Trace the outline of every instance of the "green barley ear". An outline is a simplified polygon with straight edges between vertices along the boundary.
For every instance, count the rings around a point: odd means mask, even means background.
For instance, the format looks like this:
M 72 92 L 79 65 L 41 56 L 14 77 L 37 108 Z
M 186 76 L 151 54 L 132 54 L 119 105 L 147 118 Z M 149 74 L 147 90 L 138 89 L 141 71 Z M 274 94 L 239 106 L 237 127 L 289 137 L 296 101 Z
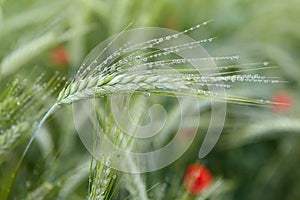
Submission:
M 270 68 L 267 63 L 254 63 L 247 65 L 238 65 L 237 62 L 240 57 L 236 55 L 230 56 L 227 55 L 210 57 L 203 49 L 201 43 L 211 43 L 215 38 L 207 38 L 196 41 L 190 39 L 186 36 L 190 31 L 194 31 L 208 24 L 208 22 L 204 22 L 179 33 L 174 31 L 168 31 L 172 34 L 161 33 L 162 29 L 156 32 L 152 29 L 139 29 L 131 31 L 124 31 L 103 42 L 95 48 L 85 60 L 75 76 L 60 92 L 56 102 L 44 116 L 37 126 L 23 153 L 18 166 L 20 165 L 30 146 L 39 130 L 48 117 L 61 106 L 71 104 L 77 101 L 97 97 L 101 97 L 113 94 L 121 94 L 135 92 L 141 92 L 147 94 L 165 95 L 172 96 L 176 95 L 197 98 L 209 99 L 213 98 L 219 101 L 246 104 L 264 105 L 271 103 L 266 101 L 230 95 L 222 96 L 215 92 L 209 91 L 209 87 L 221 88 L 223 90 L 230 88 L 231 84 L 239 82 L 259 83 L 263 84 L 280 82 L 275 78 L 270 78 L 256 74 L 246 74 L 243 72 Z M 205 52 L 194 57 L 189 56 L 187 52 L 197 52 L 199 49 Z M 217 62 L 216 70 L 211 71 L 210 65 Z M 198 69 L 194 67 L 194 64 L 202 66 Z M 238 74 L 241 70 L 244 74 Z M 149 32 L 150 36 L 146 33 Z
M 22 135 L 28 131 L 33 129 L 32 125 L 42 117 L 47 110 L 47 104 L 51 103 L 51 101 L 47 101 L 52 94 L 56 90 L 59 84 L 61 77 L 54 77 L 46 83 L 42 85 L 41 81 L 44 75 L 42 75 L 33 83 L 29 83 L 32 81 L 25 79 L 23 75 L 19 75 L 12 83 L 9 83 L 7 88 L 1 91 L 0 95 L 0 99 L 3 99 L 0 103 L 0 119 L 1 117 L 0 126 L 0 165 L 3 160 L 3 156 L 5 156 L 6 152 L 13 148 L 15 144 Z

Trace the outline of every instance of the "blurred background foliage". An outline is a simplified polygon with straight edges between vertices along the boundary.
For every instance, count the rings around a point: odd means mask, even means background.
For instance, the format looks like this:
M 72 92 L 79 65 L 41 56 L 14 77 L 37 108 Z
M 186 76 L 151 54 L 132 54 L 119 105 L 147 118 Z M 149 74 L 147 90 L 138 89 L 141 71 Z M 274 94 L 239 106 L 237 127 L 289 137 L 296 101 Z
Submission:
M 214 192 L 212 199 L 300 199 L 300 170 L 300 138 L 299 102 L 300 68 L 300 0 L 276 0 L 187 0 L 183 1 L 161 0 L 45 0 L 0 0 L 0 87 L 4 89 L 20 73 L 25 74 L 30 83 L 34 81 L 40 73 L 44 72 L 47 79 L 57 71 L 70 77 L 86 56 L 98 43 L 119 32 L 132 22 L 131 28 L 154 26 L 164 27 L 180 31 L 207 20 L 214 19 L 207 28 L 190 34 L 194 39 L 216 36 L 217 41 L 203 45 L 210 55 L 225 55 L 240 54 L 242 63 L 268 61 L 280 67 L 262 72 L 273 77 L 278 77 L 287 82 L 258 88 L 251 84 L 238 84 L 228 92 L 240 95 L 273 100 L 279 92 L 293 100 L 290 107 L 280 111 L 267 107 L 228 105 L 226 124 L 222 135 L 215 149 L 201 161 L 205 163 L 216 179 L 220 178 L 224 181 Z M 83 199 L 87 193 L 89 156 L 77 136 L 73 126 L 71 109 L 66 108 L 54 115 L 44 128 L 31 149 L 13 186 L 11 199 L 51 199 L 55 198 L 66 199 Z M 178 188 L 182 187 L 181 182 L 186 165 L 197 160 L 197 152 L 202 140 L 197 140 L 193 146 L 185 153 L 183 157 L 167 168 L 146 175 L 148 188 L 161 181 L 166 182 L 168 189 L 165 196 L 171 199 Z M 0 187 L 5 189 L 5 184 L 27 141 L 23 139 L 15 141 L 10 152 L 6 154 L 0 167 Z M 206 123 L 210 116 L 204 111 L 199 132 L 205 131 Z M 25 138 L 31 135 L 32 127 L 23 133 Z M 58 55 L 65 54 L 62 62 Z M 63 48 L 62 53 L 56 47 Z M 45 101 L 45 108 L 50 104 Z M 118 193 L 114 196 L 118 200 Z

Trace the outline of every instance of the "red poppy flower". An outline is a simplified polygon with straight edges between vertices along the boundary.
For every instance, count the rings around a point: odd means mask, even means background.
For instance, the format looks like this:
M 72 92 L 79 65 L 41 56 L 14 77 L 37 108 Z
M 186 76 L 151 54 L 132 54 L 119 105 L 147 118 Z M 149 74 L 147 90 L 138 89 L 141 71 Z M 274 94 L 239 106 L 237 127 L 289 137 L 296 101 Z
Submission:
M 203 165 L 196 163 L 188 166 L 188 167 L 186 170 L 183 182 L 186 189 L 192 194 L 199 194 L 212 183 L 213 178 L 209 170 Z
M 280 92 L 274 95 L 272 101 L 276 104 L 273 104 L 273 110 L 277 112 L 284 111 L 290 108 L 292 104 L 292 98 L 288 93 L 284 92 Z
M 68 65 L 70 61 L 69 56 L 67 49 L 63 46 L 59 46 L 52 49 L 51 54 L 51 61 L 56 65 L 61 65 L 59 66 Z

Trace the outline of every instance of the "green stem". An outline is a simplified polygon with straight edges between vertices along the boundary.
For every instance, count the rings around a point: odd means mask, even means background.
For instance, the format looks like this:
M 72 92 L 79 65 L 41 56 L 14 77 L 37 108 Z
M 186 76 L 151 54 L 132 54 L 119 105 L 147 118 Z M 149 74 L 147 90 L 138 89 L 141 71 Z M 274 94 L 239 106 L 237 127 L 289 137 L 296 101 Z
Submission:
M 44 123 L 48 118 L 51 114 L 52 114 L 58 109 L 60 105 L 59 105 L 55 103 L 48 111 L 43 117 L 37 126 L 28 143 L 26 146 L 26 147 L 22 154 L 20 159 L 17 164 L 16 168 L 12 174 L 11 181 L 6 194 L 6 195 L 4 196 L 9 197 L 12 187 L 13 184 L 16 178 L 16 176 L 22 163 L 34 139 Z

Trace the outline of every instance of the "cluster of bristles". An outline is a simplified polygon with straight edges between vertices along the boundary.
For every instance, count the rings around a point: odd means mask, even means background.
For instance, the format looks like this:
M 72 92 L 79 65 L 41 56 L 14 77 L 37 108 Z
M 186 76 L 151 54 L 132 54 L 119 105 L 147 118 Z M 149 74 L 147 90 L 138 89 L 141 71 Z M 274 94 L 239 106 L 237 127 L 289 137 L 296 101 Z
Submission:
M 223 73 L 214 73 L 207 75 L 200 75 L 199 70 L 209 71 L 212 69 L 206 68 L 201 69 L 186 68 L 194 62 L 219 61 L 230 61 L 235 62 L 239 59 L 238 55 L 229 56 L 186 58 L 178 58 L 175 54 L 186 49 L 192 49 L 198 47 L 202 43 L 211 42 L 214 38 L 203 39 L 198 41 L 176 45 L 158 50 L 156 46 L 162 43 L 178 39 L 181 35 L 193 30 L 197 29 L 208 24 L 208 22 L 204 22 L 182 32 L 149 40 L 135 44 L 131 41 L 127 42 L 105 58 L 100 60 L 100 55 L 107 51 L 106 48 L 90 59 L 91 61 L 82 64 L 74 78 L 61 92 L 57 100 L 57 104 L 70 104 L 81 99 L 85 99 L 113 94 L 136 92 L 173 94 L 201 98 L 209 96 L 214 97 L 218 97 L 217 93 L 209 91 L 207 88 L 212 86 L 216 87 L 231 88 L 229 83 L 240 82 L 275 83 L 279 82 L 276 78 L 269 79 L 263 76 L 249 74 L 243 75 L 237 75 L 230 71 L 224 72 L 222 71 L 229 69 L 237 68 L 237 65 L 226 66 L 218 67 Z M 251 103 L 252 100 L 245 98 L 237 98 L 229 96 L 225 98 L 217 99 L 223 101 L 231 101 L 236 102 L 240 101 Z M 251 64 L 265 68 L 269 63 L 264 62 Z M 108 45 L 107 49 L 114 41 L 114 39 Z M 261 103 L 267 103 L 263 101 L 258 101 Z

